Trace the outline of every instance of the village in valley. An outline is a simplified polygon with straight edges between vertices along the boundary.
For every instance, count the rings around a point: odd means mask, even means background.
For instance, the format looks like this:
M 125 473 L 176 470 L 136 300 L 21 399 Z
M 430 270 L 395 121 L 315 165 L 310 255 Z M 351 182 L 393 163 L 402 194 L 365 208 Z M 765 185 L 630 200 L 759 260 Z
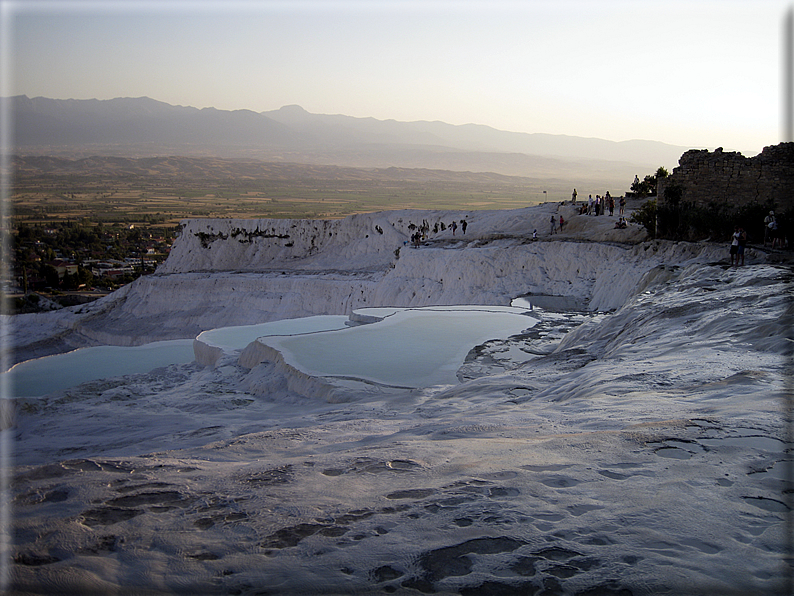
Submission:
M 95 224 L 84 219 L 76 222 L 20 223 L 13 236 L 14 270 L 9 295 L 14 299 L 11 307 L 17 312 L 26 312 L 56 307 L 71 305 L 93 300 L 112 291 L 144 274 L 153 272 L 159 264 L 167 258 L 174 236 L 173 229 L 143 225 L 116 223 L 111 225 Z

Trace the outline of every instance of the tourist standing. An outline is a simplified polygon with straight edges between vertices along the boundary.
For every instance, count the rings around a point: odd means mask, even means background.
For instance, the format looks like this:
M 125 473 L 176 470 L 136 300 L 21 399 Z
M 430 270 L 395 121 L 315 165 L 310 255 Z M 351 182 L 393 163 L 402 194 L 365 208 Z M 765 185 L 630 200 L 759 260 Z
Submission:
M 730 256 L 730 262 L 731 266 L 736 266 L 738 263 L 738 257 L 739 239 L 741 235 L 738 226 L 734 226 L 734 232 L 731 237 Z
M 594 203 L 593 199 L 592 194 L 590 194 L 588 200 L 588 215 L 591 215 L 593 211 Z
M 624 212 L 626 201 L 624 196 L 621 196 L 619 200 L 619 215 L 624 215 Z
M 782 248 L 782 235 L 776 220 L 773 220 L 769 225 L 771 244 L 771 248 Z
M 775 223 L 776 224 L 774 211 L 770 210 L 768 215 L 764 219 L 764 246 L 766 246 L 768 240 L 772 240 L 773 244 L 775 244 L 771 233 Z
M 737 265 L 744 266 L 744 254 L 746 242 L 747 237 L 745 232 L 742 227 L 738 228 L 739 235 L 738 239 L 737 260 Z
M 572 194 L 572 204 L 574 204 L 576 203 L 577 193 L 576 189 L 574 187 Z
M 550 234 L 553 235 L 557 230 L 557 224 L 555 216 L 554 217 L 553 213 L 550 219 Z

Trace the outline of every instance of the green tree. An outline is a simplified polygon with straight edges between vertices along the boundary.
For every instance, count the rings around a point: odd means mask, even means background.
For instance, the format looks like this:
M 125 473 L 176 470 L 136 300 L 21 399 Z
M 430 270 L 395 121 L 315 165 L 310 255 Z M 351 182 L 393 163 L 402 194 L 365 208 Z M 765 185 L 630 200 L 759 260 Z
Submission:
M 61 282 L 62 288 L 69 290 L 77 290 L 79 283 L 78 285 L 77 275 L 72 275 L 67 272 L 64 276 L 63 280 Z
M 93 286 L 94 282 L 94 277 L 91 271 L 85 267 L 79 266 L 77 272 L 76 276 L 78 281 L 78 285 Z
M 629 222 L 637 223 L 643 226 L 653 238 L 656 236 L 656 227 L 657 205 L 656 199 L 649 199 L 638 209 L 633 212 L 629 218 Z
M 41 267 L 41 274 L 44 278 L 48 287 L 56 288 L 59 286 L 60 280 L 57 269 L 50 265 L 46 264 Z
M 630 187 L 631 191 L 638 197 L 644 197 L 656 195 L 658 180 L 669 175 L 668 171 L 663 167 L 659 167 L 655 173 L 651 175 L 646 175 L 644 179 L 642 180 L 637 179 Z

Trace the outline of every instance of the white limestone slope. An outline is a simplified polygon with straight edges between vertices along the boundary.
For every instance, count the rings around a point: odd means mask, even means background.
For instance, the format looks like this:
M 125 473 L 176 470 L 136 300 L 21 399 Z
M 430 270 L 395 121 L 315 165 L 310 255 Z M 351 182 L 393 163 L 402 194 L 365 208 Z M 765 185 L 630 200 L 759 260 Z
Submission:
M 570 218 L 569 232 L 531 243 L 531 228 L 559 206 L 546 205 L 526 210 L 472 214 L 465 239 L 443 232 L 419 249 L 401 247 L 398 259 L 382 233 L 355 241 L 343 259 L 333 245 L 286 260 L 276 245 L 240 246 L 228 237 L 202 247 L 185 231 L 166 267 L 95 304 L 19 320 L 39 349 L 79 342 L 142 342 L 145 338 L 195 335 L 193 330 L 315 314 L 349 313 L 357 305 L 503 304 L 521 293 L 568 296 L 601 313 L 557 313 L 537 307 L 531 333 L 477 346 L 458 373 L 459 383 L 382 391 L 332 388 L 319 377 L 293 370 L 281 375 L 284 353 L 259 342 L 223 354 L 206 367 L 197 362 L 89 382 L 39 397 L 17 399 L 12 435 L 17 457 L 9 490 L 15 518 L 10 570 L 13 593 L 304 594 L 694 594 L 789 594 L 792 499 L 789 387 L 791 332 L 791 271 L 750 251 L 746 267 L 728 267 L 726 245 L 637 242 L 641 230 L 612 231 L 610 218 Z M 204 334 L 207 347 L 224 347 L 224 331 Z M 373 214 L 357 221 L 398 221 L 398 214 Z M 376 320 L 379 309 L 358 314 L 358 322 Z M 241 225 L 215 221 L 218 234 Z
M 137 345 L 158 340 L 191 338 L 208 329 L 316 315 L 337 314 L 349 315 L 356 307 L 415 306 L 464 304 L 507 305 L 517 296 L 532 294 L 576 297 L 592 310 L 613 310 L 622 305 L 646 272 L 664 263 L 684 264 L 716 261 L 724 257 L 724 247 L 716 245 L 660 242 L 642 243 L 646 232 L 634 223 L 624 230 L 614 230 L 614 217 L 578 216 L 572 206 L 549 203 L 519 210 L 463 212 L 397 211 L 355 215 L 339 221 L 202 219 L 186 221 L 168 259 L 154 275 L 146 276 L 98 302 L 51 313 L 15 317 L 14 362 L 87 345 Z M 425 221 L 431 230 L 420 248 L 409 246 L 410 235 Z M 548 220 L 563 214 L 568 223 L 563 233 L 550 235 Z M 460 226 L 454 234 L 450 224 L 464 220 L 469 224 L 465 236 Z M 537 228 L 539 241 L 530 241 Z M 750 253 L 747 260 L 761 257 Z
M 789 594 L 786 571 L 792 513 L 790 415 L 784 408 L 791 340 L 790 269 L 764 264 L 737 268 L 693 262 L 690 266 L 664 265 L 647 272 L 627 302 L 611 314 L 595 314 L 566 334 L 551 312 L 536 309 L 539 331 L 476 351 L 459 383 L 389 392 L 330 391 L 316 376 L 271 374 L 282 354 L 275 350 L 241 363 L 231 354 L 214 367 L 186 364 L 91 382 L 36 398 L 16 400 L 18 416 L 12 431 L 18 460 L 8 489 L 15 515 L 11 573 L 13 593 L 302 594 L 618 594 L 640 596 L 663 594 Z M 515 367 L 498 362 L 506 347 L 528 349 L 534 357 Z

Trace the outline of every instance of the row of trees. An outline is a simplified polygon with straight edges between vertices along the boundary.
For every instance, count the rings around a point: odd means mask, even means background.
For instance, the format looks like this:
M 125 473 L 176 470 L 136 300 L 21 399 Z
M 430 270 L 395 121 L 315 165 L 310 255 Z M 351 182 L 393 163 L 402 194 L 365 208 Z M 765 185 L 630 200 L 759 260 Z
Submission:
M 37 274 L 39 278 L 43 279 L 47 287 L 56 288 L 60 287 L 66 290 L 75 290 L 83 286 L 92 286 L 94 282 L 94 277 L 91 271 L 79 265 L 75 274 L 66 273 L 61 279 L 56 268 L 46 263 L 39 263 L 32 267 L 24 267 L 21 274 L 23 291 L 27 293 L 31 287 L 30 278 Z

